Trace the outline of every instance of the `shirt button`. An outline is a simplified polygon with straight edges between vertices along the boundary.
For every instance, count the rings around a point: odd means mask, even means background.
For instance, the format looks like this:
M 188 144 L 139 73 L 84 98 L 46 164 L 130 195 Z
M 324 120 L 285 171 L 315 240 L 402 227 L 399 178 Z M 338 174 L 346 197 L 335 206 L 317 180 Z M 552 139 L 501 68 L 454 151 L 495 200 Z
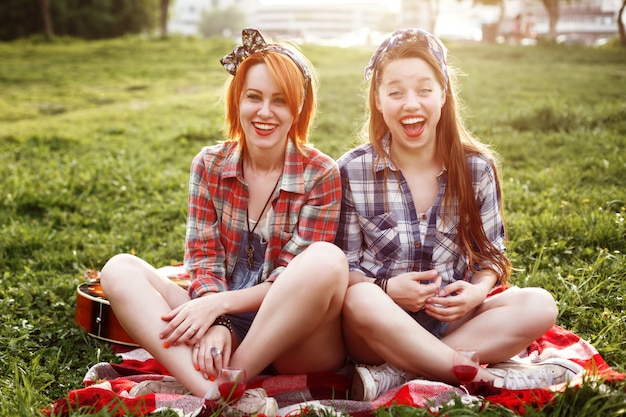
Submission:
M 421 247 L 421 243 L 419 242 L 415 242 L 414 244 L 415 248 L 419 248 Z
M 426 214 L 422 214 L 422 220 L 426 220 L 427 218 Z

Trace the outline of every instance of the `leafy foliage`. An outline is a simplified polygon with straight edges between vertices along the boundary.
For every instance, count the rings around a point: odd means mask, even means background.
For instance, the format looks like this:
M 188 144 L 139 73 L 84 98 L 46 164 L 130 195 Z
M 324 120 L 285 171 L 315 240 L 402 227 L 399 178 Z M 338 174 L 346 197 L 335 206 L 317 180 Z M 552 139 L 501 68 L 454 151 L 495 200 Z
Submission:
M 76 37 L 87 39 L 99 39 L 116 37 L 128 34 L 135 34 L 150 30 L 155 27 L 159 9 L 157 0 L 54 0 L 49 2 L 50 14 L 54 30 L 57 35 Z M 28 0 L 3 0 L 0 10 L 0 41 L 12 40 L 43 33 L 44 29 L 42 13 L 36 1 Z

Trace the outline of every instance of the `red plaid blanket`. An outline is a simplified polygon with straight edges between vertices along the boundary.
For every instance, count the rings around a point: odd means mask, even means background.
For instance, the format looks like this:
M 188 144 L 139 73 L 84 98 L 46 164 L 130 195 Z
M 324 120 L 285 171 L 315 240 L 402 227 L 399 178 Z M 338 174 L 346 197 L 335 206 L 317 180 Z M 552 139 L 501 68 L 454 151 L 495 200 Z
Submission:
M 151 394 L 133 398 L 128 393 L 134 384 L 149 379 L 172 378 L 162 366 L 143 349 L 119 350 L 122 364 L 100 363 L 92 367 L 84 378 L 84 387 L 73 390 L 65 397 L 54 402 L 44 412 L 49 415 L 69 415 L 72 410 L 89 408 L 94 414 L 107 409 L 110 415 L 125 415 L 140 416 L 166 409 L 174 409 L 182 416 L 196 416 L 209 415 L 215 410 L 216 404 L 191 395 Z M 457 387 L 438 382 L 425 380 L 414 380 L 384 393 L 372 402 L 349 401 L 348 395 L 353 369 L 346 367 L 338 372 L 300 375 L 258 376 L 249 384 L 250 388 L 263 387 L 269 396 L 273 396 L 279 404 L 281 416 L 298 414 L 301 409 L 321 407 L 326 407 L 358 417 L 372 416 L 376 409 L 396 403 L 417 407 L 434 407 L 447 403 L 456 394 L 461 396 L 464 392 Z M 585 367 L 586 379 L 591 374 L 606 380 L 622 380 L 626 375 L 610 368 L 594 347 L 576 335 L 558 326 L 554 327 L 513 359 L 530 363 L 552 358 L 563 358 L 572 360 Z M 523 390 L 490 389 L 482 394 L 483 400 L 502 405 L 517 413 L 523 413 L 525 404 L 540 406 L 549 402 L 555 393 L 565 386 L 554 386 L 549 389 Z M 570 385 L 582 384 L 582 374 L 571 381 Z

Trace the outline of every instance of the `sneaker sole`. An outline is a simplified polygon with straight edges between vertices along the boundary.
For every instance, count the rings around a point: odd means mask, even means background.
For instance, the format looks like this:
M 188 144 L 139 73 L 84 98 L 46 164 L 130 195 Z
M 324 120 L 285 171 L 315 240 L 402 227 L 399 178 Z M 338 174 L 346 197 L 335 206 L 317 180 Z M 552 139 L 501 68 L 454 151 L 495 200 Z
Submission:
M 558 358 L 552 358 L 540 362 L 530 363 L 529 364 L 513 361 L 505 361 L 497 364 L 493 364 L 489 366 L 489 368 L 502 369 L 527 369 L 532 366 L 549 365 L 553 365 L 562 367 L 570 372 L 575 375 L 583 371 L 584 369 L 583 367 L 572 361 L 564 359 Z
M 277 401 L 272 397 L 268 397 L 267 394 L 263 388 L 254 388 L 256 389 L 247 390 L 243 397 L 231 407 L 235 410 L 246 415 L 252 416 L 261 415 L 268 417 L 276 417 L 278 413 L 279 409 Z M 255 391 L 253 395 L 251 395 L 251 391 Z
M 188 390 L 177 381 L 159 381 L 155 380 L 135 385 L 129 392 L 129 396 L 135 397 L 153 394 L 165 394 L 186 395 L 190 395 L 192 392 Z
M 371 401 L 375 398 L 370 398 L 375 395 L 365 389 L 367 385 L 375 387 L 375 382 L 371 376 L 370 372 L 366 369 L 358 366 L 355 369 L 355 373 L 353 377 L 350 394 L 350 398 L 353 400 L 362 401 Z
M 249 404 L 251 403 L 242 404 L 237 403 L 232 407 L 239 412 L 249 416 L 259 415 L 263 415 L 267 417 L 276 417 L 278 413 L 279 408 L 276 400 L 272 397 L 266 397 L 264 403 L 260 406 L 257 404 Z
M 263 414 L 267 417 L 276 417 L 278 414 L 279 409 L 277 401 L 272 397 L 268 397 L 266 404 L 262 413 Z

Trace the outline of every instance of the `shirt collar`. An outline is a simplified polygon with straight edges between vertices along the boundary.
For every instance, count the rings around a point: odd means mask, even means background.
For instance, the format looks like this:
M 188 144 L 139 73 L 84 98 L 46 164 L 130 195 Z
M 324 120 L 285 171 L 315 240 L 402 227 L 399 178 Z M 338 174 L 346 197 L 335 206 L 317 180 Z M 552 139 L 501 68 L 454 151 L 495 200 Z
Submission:
M 304 168 L 302 161 L 302 157 L 291 139 L 289 139 L 286 146 L 284 166 L 279 188 L 289 192 L 301 194 L 305 193 Z M 237 142 L 232 142 L 231 146 L 227 150 L 228 154 L 223 167 L 223 178 L 234 177 L 243 182 L 243 178 L 240 166 L 242 158 L 242 149 Z
M 388 169 L 395 172 L 397 169 L 392 162 L 386 155 L 390 155 L 391 135 L 388 131 L 381 140 L 383 148 L 387 154 L 385 155 L 379 155 L 376 161 L 375 172 L 380 172 Z
M 239 164 L 242 157 L 242 149 L 238 142 L 232 141 L 227 143 L 226 151 L 227 155 L 224 164 L 222 168 L 222 176 L 225 178 L 234 177 L 239 179 L 243 182 L 243 178 L 239 169 Z

